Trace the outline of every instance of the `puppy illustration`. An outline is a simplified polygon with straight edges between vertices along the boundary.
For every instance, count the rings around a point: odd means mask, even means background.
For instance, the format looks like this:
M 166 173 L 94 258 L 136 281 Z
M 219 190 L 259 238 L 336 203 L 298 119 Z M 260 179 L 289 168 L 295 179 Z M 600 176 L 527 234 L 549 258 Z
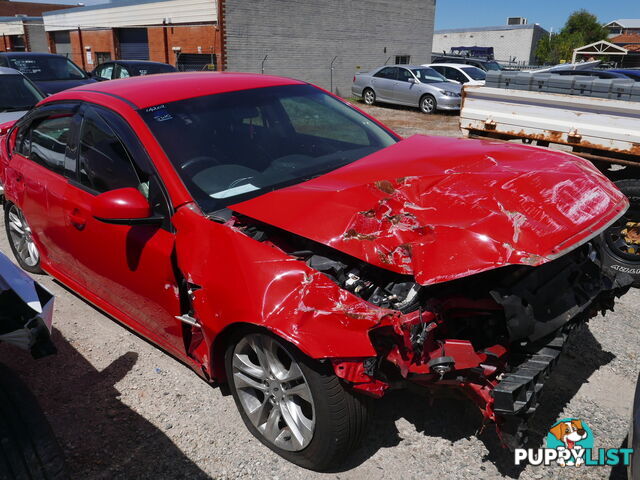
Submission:
M 550 433 L 563 443 L 565 448 L 559 446 L 558 451 L 565 449 L 577 451 L 583 449 L 577 442 L 586 438 L 589 435 L 583 427 L 581 420 L 575 420 L 561 422 L 550 429 Z M 557 462 L 562 466 L 569 465 L 581 466 L 584 462 L 584 458 L 578 458 L 574 461 L 573 456 L 570 456 L 566 463 L 564 458 L 558 458 Z

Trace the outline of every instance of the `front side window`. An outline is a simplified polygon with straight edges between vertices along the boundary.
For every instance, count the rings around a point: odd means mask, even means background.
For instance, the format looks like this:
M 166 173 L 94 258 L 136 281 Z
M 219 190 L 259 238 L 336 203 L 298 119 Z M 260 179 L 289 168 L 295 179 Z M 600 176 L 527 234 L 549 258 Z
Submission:
M 110 80 L 112 77 L 114 66 L 113 64 L 107 64 L 109 65 L 104 65 L 99 68 L 98 75 L 101 78 L 108 80 Z
M 85 73 L 67 58 L 61 56 L 49 55 L 31 55 L 23 56 L 9 57 L 9 67 L 14 68 L 18 70 L 29 78 L 34 81 L 69 80 L 77 80 L 87 78 Z
M 120 65 L 117 65 L 114 78 L 126 78 L 130 77 L 129 70 L 128 72 L 127 68 Z
M 408 82 L 414 79 L 414 78 L 410 71 L 404 68 L 399 68 L 398 80 L 405 82 Z
M 204 211 L 211 212 L 248 198 L 290 185 L 300 183 L 358 160 L 398 141 L 396 137 L 368 118 L 339 100 L 310 85 L 289 85 L 239 91 L 193 98 L 146 108 L 139 111 L 196 201 Z
M 72 116 L 68 114 L 51 116 L 42 120 L 36 120 L 25 134 L 20 146 L 20 153 L 37 163 L 57 173 L 64 173 L 65 155 L 71 124 Z
M 123 144 L 104 119 L 93 109 L 87 109 L 83 118 L 79 147 L 79 179 L 81 184 L 98 193 L 126 187 L 140 188 L 141 183 L 137 173 L 133 166 L 131 156 Z

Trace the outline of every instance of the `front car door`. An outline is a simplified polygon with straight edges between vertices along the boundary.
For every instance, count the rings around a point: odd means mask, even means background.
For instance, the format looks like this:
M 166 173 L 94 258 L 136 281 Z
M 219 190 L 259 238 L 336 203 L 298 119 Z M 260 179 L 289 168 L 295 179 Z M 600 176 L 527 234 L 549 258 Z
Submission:
M 125 120 L 112 111 L 95 105 L 85 104 L 80 111 L 82 119 L 78 145 L 77 180 L 71 182 L 67 195 L 68 208 L 75 221 L 67 231 L 72 243 L 72 251 L 82 275 L 83 287 L 101 307 L 129 323 L 142 333 L 174 354 L 184 356 L 182 324 L 176 317 L 181 314 L 180 295 L 172 258 L 174 246 L 174 236 L 169 220 L 171 212 L 167 196 L 146 152 Z M 149 200 L 155 215 L 161 215 L 167 220 L 161 225 L 115 225 L 98 221 L 91 215 L 93 199 L 101 193 L 125 187 L 137 188 Z
M 402 67 L 398 67 L 398 79 L 394 87 L 394 97 L 398 103 L 415 106 L 419 103 L 421 93 L 416 80 L 413 74 L 409 69 Z

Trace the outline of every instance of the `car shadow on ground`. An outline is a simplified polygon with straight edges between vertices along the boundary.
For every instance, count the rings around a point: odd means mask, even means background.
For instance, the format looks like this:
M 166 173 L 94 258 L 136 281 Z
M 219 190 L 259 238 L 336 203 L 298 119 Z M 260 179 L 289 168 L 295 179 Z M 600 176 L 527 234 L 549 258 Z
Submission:
M 102 478 L 172 478 L 205 479 L 210 478 L 194 463 L 159 429 L 120 400 L 120 394 L 114 385 L 124 377 L 137 362 L 138 354 L 133 352 L 126 353 L 101 370 L 97 369 L 54 329 L 53 340 L 58 350 L 58 354 L 35 361 L 27 353 L 5 345 L 0 350 L 0 361 L 16 371 L 35 394 L 44 410 L 64 450 L 71 478 L 95 479 Z
M 411 106 L 401 105 L 386 103 L 377 102 L 372 106 L 375 107 L 384 108 L 392 110 L 401 111 L 408 111 L 419 114 L 423 114 L 422 113 L 417 105 L 415 107 Z M 450 111 L 446 110 L 438 110 L 431 115 L 438 115 L 449 116 L 454 117 L 459 116 L 460 112 L 459 110 Z M 361 100 L 355 97 L 347 98 L 347 100 L 360 108 L 368 106 Z
M 363 445 L 351 455 L 339 471 L 347 471 L 363 463 L 380 449 L 385 448 L 411 445 L 411 438 L 402 438 L 396 424 L 401 418 L 412 424 L 416 431 L 425 435 L 442 438 L 453 443 L 476 435 L 481 425 L 481 417 L 476 407 L 466 398 L 450 394 L 445 396 L 440 391 L 437 396 L 421 396 L 409 391 L 389 392 L 384 398 L 374 404 L 374 412 Z M 614 354 L 604 351 L 587 327 L 579 327 L 571 336 L 558 364 L 545 384 L 540 406 L 532 419 L 527 448 L 543 448 L 548 430 L 559 418 L 565 407 L 594 372 L 614 358 Z M 488 453 L 479 461 L 492 463 L 500 474 L 512 478 L 518 478 L 527 465 L 515 466 L 513 453 L 502 447 L 493 425 L 489 425 L 477 436 L 484 444 Z M 427 462 L 432 455 L 446 457 L 446 449 L 441 452 L 434 450 L 423 453 Z M 470 458 L 470 463 L 478 460 Z

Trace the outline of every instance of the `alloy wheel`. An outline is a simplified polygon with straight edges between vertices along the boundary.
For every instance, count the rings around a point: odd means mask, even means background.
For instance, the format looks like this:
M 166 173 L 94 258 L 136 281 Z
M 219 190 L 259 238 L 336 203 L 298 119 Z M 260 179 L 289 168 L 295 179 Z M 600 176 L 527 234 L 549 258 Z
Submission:
M 298 451 L 304 449 L 312 440 L 315 428 L 315 406 L 308 383 L 298 363 L 276 339 L 260 333 L 255 333 L 243 337 L 233 349 L 232 368 L 233 382 L 241 405 L 250 421 L 265 439 L 277 447 L 289 451 Z
M 11 205 L 8 212 L 9 230 L 12 244 L 14 245 L 16 251 L 22 262 L 28 266 L 33 267 L 37 265 L 40 259 L 38 250 L 33 240 L 31 230 L 21 210 L 14 205 Z
M 365 104 L 369 105 L 373 105 L 375 101 L 375 95 L 373 91 L 371 90 L 366 90 L 364 93 L 364 100 Z
M 434 111 L 435 107 L 435 103 L 434 99 L 428 96 L 424 97 L 421 104 L 421 108 L 423 112 L 427 113 L 431 113 Z

